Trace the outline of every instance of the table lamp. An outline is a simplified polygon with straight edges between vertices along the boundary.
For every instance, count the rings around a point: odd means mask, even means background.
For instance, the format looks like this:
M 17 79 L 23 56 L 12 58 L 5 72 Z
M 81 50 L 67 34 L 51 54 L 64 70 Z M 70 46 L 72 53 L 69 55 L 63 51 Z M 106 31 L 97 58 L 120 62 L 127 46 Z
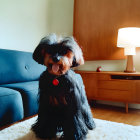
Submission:
M 118 31 L 117 47 L 121 47 L 124 48 L 124 52 L 126 56 L 127 54 L 127 66 L 125 71 L 124 72 L 132 73 L 136 72 L 135 69 L 133 61 L 133 55 L 136 55 L 136 47 L 140 47 L 140 28 L 134 27 L 129 27 L 125 28 L 120 28 Z

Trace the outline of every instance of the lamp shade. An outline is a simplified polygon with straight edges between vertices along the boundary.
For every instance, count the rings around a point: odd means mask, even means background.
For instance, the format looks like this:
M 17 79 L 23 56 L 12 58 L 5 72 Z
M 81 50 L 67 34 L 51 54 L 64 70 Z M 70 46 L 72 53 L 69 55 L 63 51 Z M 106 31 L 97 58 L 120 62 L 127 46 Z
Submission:
M 126 28 L 120 28 L 118 31 L 117 47 L 121 47 L 124 48 L 125 54 L 126 55 L 134 55 L 136 54 L 135 49 L 135 47 L 140 47 L 140 28 L 134 27 L 128 27 Z

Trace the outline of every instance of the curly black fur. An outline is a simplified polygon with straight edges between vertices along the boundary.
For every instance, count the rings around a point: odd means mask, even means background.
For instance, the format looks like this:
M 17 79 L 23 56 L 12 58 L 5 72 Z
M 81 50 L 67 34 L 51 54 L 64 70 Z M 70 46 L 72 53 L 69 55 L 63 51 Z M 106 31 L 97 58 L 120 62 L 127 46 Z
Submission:
M 88 104 L 83 83 L 81 81 L 81 77 L 73 72 L 72 70 L 69 70 L 66 74 L 61 76 L 57 78 L 60 82 L 59 86 L 55 86 L 51 83 L 56 77 L 53 75 L 49 74 L 47 70 L 41 75 L 40 80 L 40 82 L 39 87 L 40 89 L 39 108 L 38 118 L 37 122 L 33 125 L 32 129 L 38 137 L 43 138 L 52 138 L 56 137 L 56 133 L 61 130 L 64 131 L 64 136 L 65 140 L 83 140 L 88 132 L 88 129 L 92 130 L 95 126 L 90 109 L 89 105 Z M 58 101 L 61 96 L 65 97 L 67 104 L 68 105 L 61 104 L 61 100 L 59 106 L 53 106 L 49 104 L 49 97 L 51 96 L 55 96 Z
M 33 124 L 32 129 L 35 133 L 37 137 L 44 139 L 45 138 L 51 139 L 56 137 L 56 133 L 62 131 L 63 133 L 63 139 L 66 140 L 83 140 L 85 139 L 88 132 L 88 130 L 92 130 L 95 126 L 90 108 L 86 97 L 84 85 L 82 79 L 80 75 L 75 73 L 73 70 L 68 70 L 65 74 L 61 75 L 53 75 L 49 73 L 48 69 L 42 73 L 42 74 L 39 81 L 39 105 L 38 118 L 35 124 Z M 82 58 L 82 54 L 80 51 L 81 56 L 76 55 L 75 50 L 76 52 L 75 47 L 78 51 L 78 49 L 77 45 L 73 38 L 66 38 L 60 42 L 58 43 L 57 43 L 55 34 L 53 36 L 42 39 L 40 43 L 36 49 L 33 55 L 33 57 L 38 63 L 43 64 L 44 60 L 43 59 L 42 49 L 44 49 L 48 54 L 48 52 L 52 55 L 53 55 L 53 51 L 54 49 L 54 53 L 60 44 L 60 51 L 64 47 L 67 49 L 71 50 L 74 54 L 73 62 L 73 66 L 77 66 L 79 63 L 78 64 L 78 59 Z M 56 79 L 60 82 L 57 86 L 53 84 L 53 79 Z M 48 51 L 52 51 L 52 53 L 51 53 Z

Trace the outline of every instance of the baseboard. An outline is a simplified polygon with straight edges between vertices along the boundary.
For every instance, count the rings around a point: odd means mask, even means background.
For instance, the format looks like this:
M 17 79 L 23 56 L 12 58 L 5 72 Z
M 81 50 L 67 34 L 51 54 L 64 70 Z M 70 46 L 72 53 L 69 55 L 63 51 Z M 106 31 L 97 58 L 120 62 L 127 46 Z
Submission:
M 98 102 L 96 103 L 109 105 L 121 107 L 125 107 L 125 103 L 119 102 L 105 101 L 96 101 Z M 131 108 L 136 109 L 140 109 L 140 104 L 128 104 L 128 107 Z

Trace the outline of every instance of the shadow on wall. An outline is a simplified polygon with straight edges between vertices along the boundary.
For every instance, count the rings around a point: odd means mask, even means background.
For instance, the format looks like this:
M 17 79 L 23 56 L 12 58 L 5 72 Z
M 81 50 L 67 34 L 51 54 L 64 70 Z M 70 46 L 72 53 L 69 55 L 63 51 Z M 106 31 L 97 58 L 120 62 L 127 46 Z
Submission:
M 50 22 L 49 20 L 50 28 L 50 32 L 55 33 L 59 35 L 70 36 L 73 34 L 73 14 L 74 0 L 49 0 L 49 9 L 48 9 L 50 14 L 50 18 L 49 16 Z
M 77 69 L 80 70 L 95 71 L 96 71 L 97 67 L 101 66 L 102 67 L 102 71 L 124 71 L 126 66 L 126 60 L 107 60 L 105 61 L 86 61 L 84 65 L 78 67 Z

